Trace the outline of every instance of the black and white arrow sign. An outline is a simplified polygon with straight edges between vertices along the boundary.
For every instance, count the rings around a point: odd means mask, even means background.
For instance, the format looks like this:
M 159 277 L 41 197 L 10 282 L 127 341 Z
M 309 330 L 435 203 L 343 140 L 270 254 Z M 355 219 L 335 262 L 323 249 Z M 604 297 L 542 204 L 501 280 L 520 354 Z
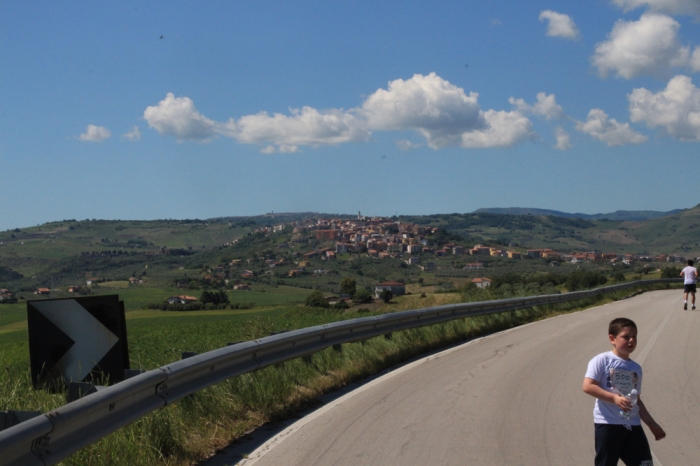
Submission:
M 63 301 L 47 302 L 38 301 L 33 303 L 34 307 L 52 322 L 71 339 L 75 342 L 57 363 L 52 370 L 63 374 L 68 381 L 82 381 L 107 353 L 120 339 L 73 299 Z
M 111 384 L 123 380 L 123 370 L 128 368 L 128 350 L 126 346 L 126 334 L 123 305 L 115 294 L 111 296 L 97 296 L 68 299 L 31 301 L 27 302 L 31 368 L 35 385 L 48 382 L 81 382 L 96 376 L 107 376 Z

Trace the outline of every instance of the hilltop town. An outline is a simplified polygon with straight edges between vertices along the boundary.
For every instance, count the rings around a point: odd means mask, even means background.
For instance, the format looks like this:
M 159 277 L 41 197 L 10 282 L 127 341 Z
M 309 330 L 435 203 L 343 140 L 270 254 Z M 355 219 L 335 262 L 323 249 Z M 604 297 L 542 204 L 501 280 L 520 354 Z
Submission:
M 401 294 L 400 288 L 410 284 L 433 284 L 432 290 L 451 290 L 469 281 L 480 287 L 488 286 L 492 278 L 511 273 L 525 277 L 545 273 L 567 274 L 573 270 L 599 270 L 610 276 L 617 272 L 645 274 L 671 263 L 684 262 L 688 254 L 677 254 L 678 249 L 692 254 L 692 244 L 682 245 L 672 253 L 643 254 L 628 252 L 636 228 L 649 228 L 663 222 L 678 230 L 692 209 L 672 217 L 635 223 L 492 214 L 487 213 L 400 218 L 349 216 L 275 214 L 259 218 L 137 222 L 131 221 L 65 220 L 23 230 L 17 229 L 0 234 L 0 255 L 5 265 L 0 270 L 0 301 L 13 300 L 17 291 L 42 296 L 88 294 L 106 283 L 117 282 L 133 287 L 144 286 L 193 290 L 224 288 L 235 292 L 253 290 L 262 286 L 289 286 L 306 290 L 313 289 L 338 294 L 340 280 L 349 278 L 365 289 L 376 292 L 379 285 L 392 283 L 394 294 Z M 571 247 L 582 243 L 584 233 L 593 238 L 622 238 L 621 251 Z M 179 300 L 185 305 L 196 300 L 191 291 Z M 209 238 L 209 243 L 196 246 L 192 238 Z M 696 223 L 689 223 L 687 228 L 691 233 Z M 538 229 L 544 233 L 532 235 Z

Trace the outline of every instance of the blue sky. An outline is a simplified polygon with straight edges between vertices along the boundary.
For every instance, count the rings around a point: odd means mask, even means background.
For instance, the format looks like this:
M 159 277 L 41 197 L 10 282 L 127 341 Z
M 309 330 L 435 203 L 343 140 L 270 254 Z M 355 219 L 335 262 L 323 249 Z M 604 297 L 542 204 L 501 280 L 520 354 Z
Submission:
M 666 210 L 691 207 L 699 203 L 695 183 L 700 167 L 700 2 L 696 0 L 592 0 L 588 2 L 476 0 L 432 2 L 239 1 L 223 2 L 2 2 L 0 15 L 0 230 L 71 218 L 131 219 L 192 218 L 298 211 L 379 215 L 469 212 L 482 207 L 533 207 L 589 213 L 629 210 Z

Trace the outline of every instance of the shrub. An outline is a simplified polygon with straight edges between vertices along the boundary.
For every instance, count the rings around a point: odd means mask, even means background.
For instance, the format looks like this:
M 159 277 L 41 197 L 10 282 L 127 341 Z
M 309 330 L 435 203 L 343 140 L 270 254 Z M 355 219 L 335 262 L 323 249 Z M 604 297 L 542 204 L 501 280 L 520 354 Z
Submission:
M 305 301 L 305 305 L 309 307 L 313 307 L 328 308 L 329 306 L 328 301 L 324 298 L 323 294 L 320 290 L 316 290 L 307 296 Z
M 576 271 L 569 274 L 566 283 L 568 291 L 574 291 L 592 288 L 596 286 L 605 284 L 608 280 L 604 273 L 597 271 Z
M 677 267 L 664 267 L 662 270 L 661 274 L 661 278 L 679 278 L 681 269 Z
M 367 303 L 372 301 L 372 297 L 371 293 L 364 288 L 360 288 L 360 289 L 356 291 L 355 295 L 353 297 L 353 302 L 359 304 Z
M 385 302 L 383 303 L 388 303 L 392 300 L 393 296 L 393 293 L 388 289 L 384 289 L 380 295 L 381 299 Z

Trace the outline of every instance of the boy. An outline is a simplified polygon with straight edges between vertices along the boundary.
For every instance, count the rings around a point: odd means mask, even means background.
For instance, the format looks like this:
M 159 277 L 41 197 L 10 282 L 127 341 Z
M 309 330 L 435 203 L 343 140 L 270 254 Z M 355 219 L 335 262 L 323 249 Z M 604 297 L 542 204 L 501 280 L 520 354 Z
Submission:
M 631 381 L 630 385 L 641 395 L 642 375 L 642 367 L 630 359 L 630 354 L 637 346 L 637 326 L 632 320 L 625 318 L 616 318 L 609 323 L 609 338 L 613 351 L 599 354 L 589 362 L 583 383 L 583 391 L 588 394 L 597 398 L 594 409 L 596 466 L 617 466 L 619 458 L 628 466 L 653 466 L 651 451 L 640 421 L 644 421 L 650 429 L 657 440 L 663 439 L 666 435 L 663 429 L 656 423 L 647 410 L 642 400 L 638 398 L 636 405 L 613 388 L 612 379 L 613 375 Z M 627 412 L 629 417 L 623 417 L 621 411 Z
M 692 310 L 696 310 L 695 304 L 696 286 L 696 282 L 698 275 L 697 269 L 693 268 L 693 263 L 692 259 L 687 261 L 687 266 L 680 272 L 680 276 L 684 276 L 684 310 L 687 310 L 687 302 L 688 294 L 691 293 Z

